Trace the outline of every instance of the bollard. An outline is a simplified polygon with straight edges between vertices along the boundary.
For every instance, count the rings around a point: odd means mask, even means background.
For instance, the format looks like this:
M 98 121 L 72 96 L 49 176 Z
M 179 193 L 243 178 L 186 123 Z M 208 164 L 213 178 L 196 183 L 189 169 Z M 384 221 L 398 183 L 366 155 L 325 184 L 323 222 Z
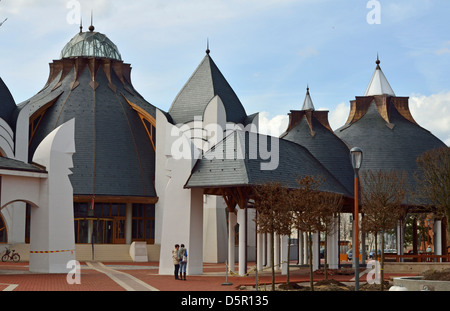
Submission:
M 227 286 L 234 285 L 228 281 L 228 264 L 227 260 L 225 264 L 226 268 L 226 282 L 221 284 L 223 285 L 221 286 Z

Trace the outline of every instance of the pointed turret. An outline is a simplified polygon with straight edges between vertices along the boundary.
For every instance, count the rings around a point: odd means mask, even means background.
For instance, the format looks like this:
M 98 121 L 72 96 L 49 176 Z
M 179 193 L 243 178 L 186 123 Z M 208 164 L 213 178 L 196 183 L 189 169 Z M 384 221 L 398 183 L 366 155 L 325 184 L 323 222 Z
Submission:
M 170 116 L 175 124 L 184 124 L 192 121 L 197 117 L 202 117 L 207 106 L 215 96 L 219 96 L 223 103 L 226 113 L 226 121 L 241 124 L 245 123 L 247 119 L 247 114 L 242 104 L 232 88 L 229 84 L 212 59 L 210 55 L 209 44 L 208 45 L 206 54 L 202 61 L 188 81 L 184 86 L 175 99 L 169 111 Z
M 315 109 L 315 108 L 312 101 L 309 90 L 309 85 L 307 88 L 307 93 L 304 102 L 302 110 L 309 110 L 314 111 Z
M 395 94 L 388 81 L 386 77 L 381 69 L 380 64 L 381 63 L 377 55 L 377 60 L 376 62 L 377 66 L 366 91 L 364 96 L 385 95 L 395 96 Z
M 387 171 L 394 170 L 403 171 L 408 174 L 408 182 L 412 187 L 415 183 L 414 174 L 417 168 L 416 158 L 428 150 L 444 146 L 446 145 L 427 130 L 418 125 L 414 119 L 409 109 L 409 98 L 396 96 L 392 90 L 379 65 L 381 61 L 377 60 L 377 67 L 365 95 L 356 97 L 351 103 L 350 113 L 346 124 L 334 133 L 351 147 L 360 147 L 364 152 L 364 161 L 362 165 L 361 172 L 369 170 L 378 170 Z
M 283 140 L 287 140 L 293 142 L 306 148 L 348 191 L 348 193 L 353 193 L 353 172 L 349 156 L 349 148 L 344 142 L 335 135 L 329 124 L 328 117 L 328 111 L 319 110 L 315 110 L 311 97 L 309 88 L 308 86 L 306 96 L 302 110 L 291 110 L 289 114 L 289 124 L 287 130 L 281 137 Z

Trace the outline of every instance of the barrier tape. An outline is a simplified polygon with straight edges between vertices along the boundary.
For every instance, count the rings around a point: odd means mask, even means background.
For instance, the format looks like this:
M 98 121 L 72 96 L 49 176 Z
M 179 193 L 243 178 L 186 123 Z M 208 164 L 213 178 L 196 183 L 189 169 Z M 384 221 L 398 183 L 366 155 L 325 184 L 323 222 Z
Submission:
M 30 251 L 30 254 L 45 254 L 62 253 L 71 252 L 73 255 L 74 250 L 59 250 L 55 251 Z

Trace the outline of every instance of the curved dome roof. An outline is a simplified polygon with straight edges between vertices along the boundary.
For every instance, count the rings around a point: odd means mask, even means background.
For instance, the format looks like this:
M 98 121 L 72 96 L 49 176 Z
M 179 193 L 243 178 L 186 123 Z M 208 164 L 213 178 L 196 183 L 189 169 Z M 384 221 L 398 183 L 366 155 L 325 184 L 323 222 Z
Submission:
M 94 32 L 91 26 L 91 31 L 87 32 L 81 32 L 76 35 L 68 42 L 64 48 L 61 53 L 61 59 L 65 58 L 80 57 L 87 57 L 104 58 L 113 59 L 121 61 L 122 59 L 117 47 L 107 36 L 98 32 Z
M 11 127 L 15 127 L 13 125 L 14 122 L 12 117 L 11 117 L 13 113 L 16 109 L 17 107 L 13 97 L 10 92 L 8 88 L 2 79 L 1 77 L 0 80 L 0 118 L 5 120 Z

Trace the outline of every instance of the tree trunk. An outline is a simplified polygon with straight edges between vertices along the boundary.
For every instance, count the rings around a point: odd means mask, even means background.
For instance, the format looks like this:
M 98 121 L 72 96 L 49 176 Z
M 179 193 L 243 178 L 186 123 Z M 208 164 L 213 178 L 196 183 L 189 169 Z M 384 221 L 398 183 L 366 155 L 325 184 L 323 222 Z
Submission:
M 377 261 L 378 259 L 378 251 L 377 253 L 378 247 L 378 232 L 375 232 L 375 249 L 374 260 Z
M 271 235 L 271 252 L 272 274 L 272 291 L 275 291 L 275 274 L 274 257 L 274 232 L 272 232 Z
M 290 271 L 289 267 L 290 251 L 290 246 L 291 238 L 289 234 L 288 239 L 288 244 L 287 248 L 288 246 L 287 255 L 287 280 L 286 282 L 289 287 L 290 281 Z
M 327 254 L 327 246 L 328 236 L 327 231 L 325 235 L 325 239 L 324 244 L 325 242 L 324 251 L 324 268 L 325 280 L 328 280 L 328 272 L 327 265 L 328 267 Z
M 311 291 L 314 291 L 313 270 L 313 256 L 312 249 L 313 245 L 311 235 L 313 234 L 310 232 L 308 232 L 308 243 L 309 259 L 310 277 L 310 283 Z
M 384 291 L 384 250 L 385 246 L 384 231 L 381 235 L 381 270 L 380 268 L 381 276 L 381 291 Z

